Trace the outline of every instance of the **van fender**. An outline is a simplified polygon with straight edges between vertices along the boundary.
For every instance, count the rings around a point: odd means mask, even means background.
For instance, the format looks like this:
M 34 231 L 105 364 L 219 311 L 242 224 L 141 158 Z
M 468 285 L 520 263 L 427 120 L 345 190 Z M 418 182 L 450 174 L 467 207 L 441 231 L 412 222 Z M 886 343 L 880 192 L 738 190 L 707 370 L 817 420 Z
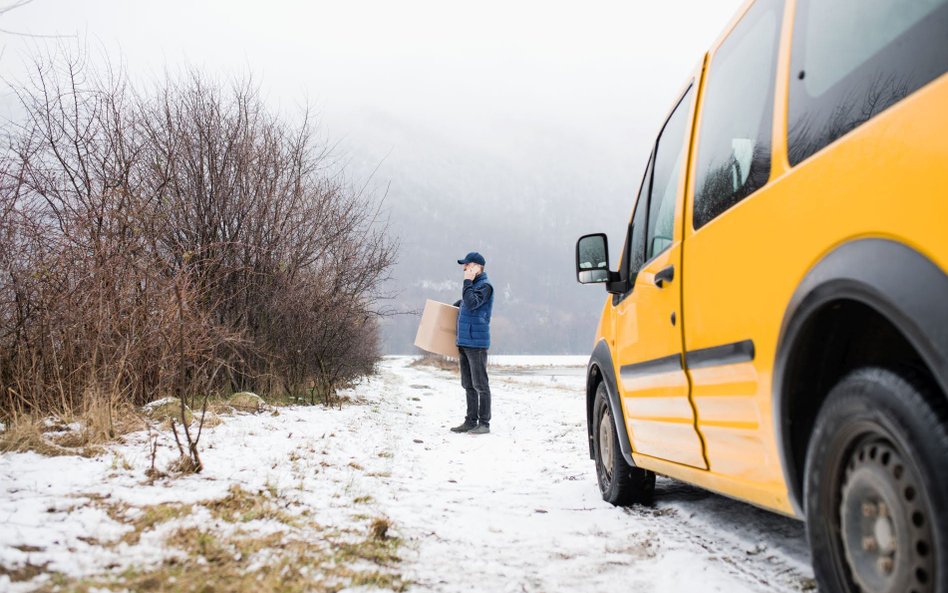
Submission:
M 903 335 L 924 361 L 943 393 L 948 393 L 948 275 L 924 255 L 904 244 L 888 239 L 871 238 L 854 240 L 843 244 L 828 254 L 813 267 L 802 280 L 788 304 L 780 332 L 772 382 L 776 439 L 785 479 L 793 506 L 798 515 L 802 516 L 802 476 L 797 473 L 791 440 L 789 380 L 787 370 L 798 339 L 808 320 L 828 303 L 840 299 L 853 300 L 870 306 L 889 320 Z
M 619 397 L 619 392 L 613 365 L 613 360 L 609 346 L 605 339 L 601 339 L 596 345 L 587 366 L 586 402 L 587 412 L 587 432 L 590 458 L 594 458 L 594 439 L 593 428 L 594 424 L 593 409 L 597 387 L 600 381 L 605 385 L 608 396 L 608 401 L 618 437 L 620 450 L 626 463 L 633 467 L 637 467 L 632 458 L 632 451 L 629 438 Z

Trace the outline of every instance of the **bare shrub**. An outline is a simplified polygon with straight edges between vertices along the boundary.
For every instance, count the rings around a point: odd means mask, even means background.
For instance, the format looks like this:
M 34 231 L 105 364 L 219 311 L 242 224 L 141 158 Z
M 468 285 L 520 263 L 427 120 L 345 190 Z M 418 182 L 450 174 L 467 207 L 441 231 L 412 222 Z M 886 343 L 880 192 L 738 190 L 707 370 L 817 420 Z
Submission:
M 131 88 L 122 72 L 91 68 L 82 58 L 55 52 L 37 59 L 30 81 L 15 89 L 26 118 L 5 128 L 0 173 L 0 414 L 74 412 L 97 402 L 109 411 L 119 404 L 139 405 L 171 394 L 193 409 L 206 408 L 207 396 L 238 391 L 304 393 L 330 404 L 337 388 L 372 370 L 378 355 L 379 286 L 394 261 L 396 248 L 379 217 L 379 205 L 333 173 L 308 115 L 294 125 L 268 112 L 250 81 L 225 88 L 195 73 L 163 82 L 148 93 Z M 204 422 L 194 429 L 181 423 L 180 446 L 194 468 L 201 469 L 196 447 Z
M 267 113 L 252 83 L 238 84 L 227 93 L 193 73 L 181 83 L 169 83 L 158 91 L 159 100 L 143 107 L 142 119 L 149 139 L 150 185 L 162 194 L 162 218 L 171 221 L 160 235 L 164 249 L 189 255 L 201 284 L 203 304 L 221 323 L 245 336 L 246 342 L 222 355 L 229 363 L 225 371 L 230 390 L 300 393 L 309 384 L 316 384 L 327 403 L 340 383 L 370 371 L 378 356 L 375 291 L 394 261 L 395 249 L 378 218 L 378 207 L 346 185 L 342 177 L 327 174 L 327 153 L 316 141 L 308 115 L 295 127 Z

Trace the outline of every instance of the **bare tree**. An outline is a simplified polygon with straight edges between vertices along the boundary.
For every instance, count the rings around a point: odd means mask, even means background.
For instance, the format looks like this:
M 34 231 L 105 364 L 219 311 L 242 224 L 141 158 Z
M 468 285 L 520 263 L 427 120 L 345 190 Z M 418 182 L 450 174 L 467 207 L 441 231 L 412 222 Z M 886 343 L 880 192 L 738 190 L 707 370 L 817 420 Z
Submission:
M 93 68 L 82 58 L 59 52 L 38 58 L 28 84 L 15 88 L 26 119 L 6 127 L 0 173 L 0 411 L 74 409 L 95 398 L 140 404 L 171 393 L 193 407 L 209 394 L 239 389 L 316 394 L 327 404 L 338 387 L 371 370 L 378 357 L 377 317 L 382 313 L 378 288 L 394 261 L 397 245 L 389 238 L 377 202 L 353 189 L 329 167 L 326 146 L 317 142 L 313 123 L 305 113 L 301 123 L 290 124 L 267 111 L 251 80 L 225 88 L 194 72 L 166 81 L 149 93 L 131 88 L 123 72 Z M 183 426 L 182 452 L 200 469 L 197 445 L 201 430 Z

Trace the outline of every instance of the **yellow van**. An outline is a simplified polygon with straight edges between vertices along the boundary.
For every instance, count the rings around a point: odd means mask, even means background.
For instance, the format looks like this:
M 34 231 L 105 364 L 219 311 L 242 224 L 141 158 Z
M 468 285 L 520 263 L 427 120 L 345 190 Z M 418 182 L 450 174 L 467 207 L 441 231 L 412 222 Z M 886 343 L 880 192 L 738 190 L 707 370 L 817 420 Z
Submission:
M 948 593 L 948 158 L 948 0 L 756 0 L 745 5 L 688 78 L 657 136 L 634 204 L 617 271 L 610 268 L 605 234 L 585 235 L 576 244 L 576 273 L 580 283 L 602 283 L 608 291 L 588 368 L 587 397 L 589 447 L 604 499 L 617 505 L 649 500 L 658 473 L 806 520 L 820 592 Z

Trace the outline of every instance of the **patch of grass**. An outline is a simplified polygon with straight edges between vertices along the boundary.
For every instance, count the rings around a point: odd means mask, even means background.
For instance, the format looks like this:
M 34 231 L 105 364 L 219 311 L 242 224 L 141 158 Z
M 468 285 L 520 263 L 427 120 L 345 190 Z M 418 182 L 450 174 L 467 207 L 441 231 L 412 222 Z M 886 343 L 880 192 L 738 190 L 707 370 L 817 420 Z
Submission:
M 173 420 L 179 423 L 182 423 L 182 403 L 180 399 L 173 397 L 166 397 L 149 403 L 144 406 L 143 411 L 150 420 L 164 428 L 170 428 L 170 422 Z M 191 425 L 195 419 L 195 412 L 189 407 L 185 403 L 183 411 L 183 422 Z
M 27 562 L 25 565 L 14 568 L 8 568 L 0 563 L 0 576 L 5 576 L 9 578 L 11 582 L 21 582 L 31 580 L 37 576 L 46 572 L 46 566 L 49 564 L 37 565 Z
M 343 589 L 364 586 L 402 592 L 410 585 L 398 572 L 397 540 L 352 540 L 352 533 L 347 531 L 325 532 L 322 537 L 300 537 L 284 533 L 275 533 L 262 536 L 236 531 L 224 537 L 208 528 L 189 527 L 177 530 L 167 540 L 167 544 L 185 553 L 183 558 L 166 560 L 153 568 L 136 568 L 104 576 L 74 580 L 56 578 L 39 589 L 40 593 L 89 593 L 104 589 L 165 593 L 256 593 L 260 591 L 335 593 Z
M 133 469 L 133 467 L 129 461 L 125 457 L 119 453 L 113 453 L 111 467 L 113 471 L 120 469 L 124 470 L 129 471 Z
M 45 420 L 25 415 L 10 421 L 0 436 L 0 452 L 23 452 L 32 451 L 45 456 L 53 456 L 76 455 L 84 457 L 93 457 L 102 453 L 102 449 L 98 447 L 86 446 L 81 446 L 81 437 L 65 439 L 60 436 L 60 432 L 47 431 Z M 66 441 L 65 446 L 61 441 Z
M 373 499 L 372 496 L 366 495 L 364 496 L 360 496 L 355 498 L 353 501 L 356 504 L 366 504 L 372 502 Z
M 266 401 L 269 405 L 281 407 L 302 406 L 312 405 L 313 403 L 308 393 L 282 393 L 281 394 L 271 395 L 267 395 Z
M 35 415 L 23 414 L 6 420 L 6 429 L 0 432 L 0 452 L 20 452 L 31 451 L 48 456 L 76 455 L 84 457 L 93 457 L 103 454 L 106 450 L 101 446 L 111 442 L 128 433 L 143 429 L 147 426 L 142 418 L 132 406 L 113 402 L 105 396 L 92 396 L 84 399 L 84 407 L 77 411 L 70 411 L 54 417 L 41 418 Z
M 130 545 L 138 544 L 143 534 L 161 524 L 190 515 L 194 509 L 192 505 L 172 502 L 146 506 L 140 508 L 140 512 L 133 512 L 137 508 L 126 503 L 112 500 L 107 496 L 91 494 L 81 495 L 90 500 L 92 504 L 104 510 L 111 519 L 119 523 L 131 527 L 131 531 L 125 533 L 119 541 L 107 545 L 116 545 L 120 542 Z
M 197 473 L 198 467 L 194 460 L 188 456 L 183 455 L 180 456 L 169 464 L 167 469 L 169 473 L 174 474 L 186 475 L 190 474 Z
M 212 415 L 219 416 L 234 415 L 234 408 L 227 403 L 225 399 L 217 396 L 208 398 L 205 423 L 207 422 L 207 417 Z
M 226 542 L 221 540 L 216 534 L 207 529 L 195 527 L 177 529 L 168 539 L 167 543 L 171 546 L 187 552 L 189 557 L 199 557 L 204 559 L 209 563 L 225 563 L 232 559 L 237 554 L 237 550 Z
M 228 491 L 228 495 L 221 499 L 209 501 L 202 503 L 215 517 L 228 522 L 247 522 L 255 520 L 275 520 L 292 526 L 296 524 L 296 518 L 279 508 L 275 501 L 278 493 L 276 488 L 271 485 L 265 490 L 261 490 L 257 493 L 252 493 L 236 485 L 232 485 Z
M 212 413 L 209 411 L 205 414 L 204 423 L 204 428 L 210 428 L 218 426 L 223 424 L 223 419 L 220 414 Z M 197 416 L 200 418 L 200 415 Z
M 151 530 L 160 524 L 190 515 L 194 508 L 190 505 L 174 503 L 164 503 L 145 507 L 142 513 L 131 520 L 132 531 L 123 536 L 122 541 L 131 545 L 137 544 L 144 532 Z
M 48 571 L 47 566 L 28 565 L 12 569 L 0 566 L 0 573 L 17 582 L 34 580 L 38 593 L 90 593 L 109 590 L 148 593 L 255 593 L 262 591 L 333 593 L 352 587 L 380 588 L 400 592 L 410 585 L 400 574 L 399 539 L 392 536 L 392 525 L 388 519 L 365 514 L 353 517 L 350 528 L 326 528 L 317 524 L 311 512 L 296 513 L 286 508 L 287 502 L 276 485 L 268 481 L 255 493 L 233 484 L 224 497 L 195 504 L 169 503 L 138 507 L 113 499 L 107 495 L 77 494 L 78 505 L 97 505 L 114 520 L 130 528 L 119 540 L 106 542 L 86 541 L 90 545 L 114 549 L 118 546 L 139 547 L 143 536 L 165 524 L 165 543 L 172 552 L 153 566 L 137 566 L 80 579 Z M 250 521 L 259 520 L 277 521 L 280 525 L 263 533 Z M 213 518 L 199 523 L 194 512 L 198 505 L 206 507 Z M 116 454 L 112 466 L 121 467 L 128 462 Z M 355 499 L 357 503 L 369 503 L 373 498 L 366 496 Z M 43 434 L 37 427 L 31 434 Z
M 273 499 L 277 499 L 279 492 L 277 486 L 271 482 L 267 481 L 264 486 L 265 489 L 269 495 Z
M 323 528 L 305 512 L 291 518 L 282 508 L 278 489 L 270 483 L 255 494 L 235 485 L 220 499 L 199 503 L 210 510 L 214 520 L 199 525 L 190 519 L 172 530 L 165 541 L 168 547 L 181 553 L 168 557 L 155 566 L 139 567 L 78 579 L 47 572 L 45 566 L 27 566 L 13 570 L 0 567 L 0 575 L 9 575 L 12 581 L 27 581 L 44 574 L 50 578 L 44 583 L 37 583 L 39 593 L 92 593 L 103 590 L 166 593 L 255 593 L 262 591 L 332 593 L 352 587 L 380 588 L 400 592 L 410 585 L 400 574 L 399 539 L 392 536 L 392 524 L 387 518 L 364 515 L 353 517 L 353 528 Z M 161 525 L 191 515 L 197 505 L 165 503 L 139 509 L 101 495 L 81 495 L 86 502 L 100 506 L 116 521 L 130 526 L 131 530 L 116 542 L 89 545 L 115 546 L 119 543 L 132 547 L 140 544 L 142 535 Z M 282 522 L 286 529 L 262 534 L 246 523 L 254 519 L 273 519 Z
M 369 530 L 373 539 L 380 541 L 384 541 L 390 539 L 388 533 L 391 527 L 391 522 L 386 518 L 383 517 L 374 519 L 370 525 Z
M 397 551 L 400 542 L 395 538 L 389 538 L 379 539 L 372 536 L 363 540 L 354 542 L 342 542 L 337 544 L 335 551 L 337 561 L 344 564 L 354 563 L 356 561 L 366 561 L 379 566 L 393 566 L 399 562 Z
M 458 364 L 457 360 L 451 359 L 438 355 L 425 355 L 409 363 L 409 367 L 424 367 L 459 372 Z

